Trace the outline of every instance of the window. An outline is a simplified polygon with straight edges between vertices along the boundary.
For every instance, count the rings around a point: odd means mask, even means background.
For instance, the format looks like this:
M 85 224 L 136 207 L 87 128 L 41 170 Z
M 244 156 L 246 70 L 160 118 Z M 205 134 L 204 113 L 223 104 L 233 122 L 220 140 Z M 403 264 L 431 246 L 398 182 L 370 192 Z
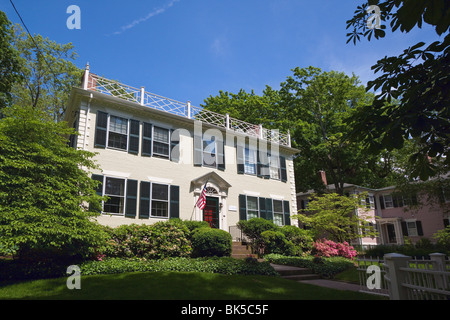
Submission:
M 368 195 L 368 197 L 366 199 L 366 208 L 369 209 L 374 209 L 375 207 L 374 196 L 372 195 Z
M 136 120 L 131 120 L 109 114 L 104 112 L 98 111 L 97 116 L 94 147 L 103 148 L 110 148 L 127 151 L 136 155 L 139 151 L 139 141 L 140 123 Z
M 162 217 L 167 218 L 169 215 L 169 187 L 168 185 L 152 183 L 151 202 L 151 216 L 156 217 Z
M 124 214 L 125 194 L 125 179 L 112 178 L 106 177 L 105 182 L 104 195 L 110 197 L 104 204 L 103 210 L 105 213 L 118 214 Z
M 408 235 L 411 236 L 418 236 L 418 232 L 416 222 L 414 221 L 407 221 L 406 223 L 408 231 Z
M 154 126 L 153 131 L 153 154 L 160 157 L 169 158 L 170 146 L 170 139 L 169 130 L 167 129 L 162 128 Z
M 279 157 L 277 156 L 272 155 L 269 157 L 270 167 L 270 178 L 279 180 L 280 178 L 280 172 Z
M 384 199 L 385 208 L 392 208 L 394 207 L 393 202 L 393 200 L 392 195 L 386 195 L 385 194 Z
M 257 218 L 259 216 L 258 212 L 258 198 L 256 197 L 247 196 L 247 219 L 249 220 L 253 218 Z
M 273 200 L 273 221 L 275 225 L 282 226 L 283 224 L 283 217 L 284 213 L 283 208 L 283 202 L 280 200 Z
M 244 172 L 247 174 L 256 175 L 256 169 L 257 163 L 256 150 L 248 149 L 250 148 L 245 148 L 245 155 Z
M 210 137 L 212 138 L 209 140 L 203 140 L 203 164 L 204 166 L 216 168 L 217 163 L 216 162 L 216 143 L 214 137 Z

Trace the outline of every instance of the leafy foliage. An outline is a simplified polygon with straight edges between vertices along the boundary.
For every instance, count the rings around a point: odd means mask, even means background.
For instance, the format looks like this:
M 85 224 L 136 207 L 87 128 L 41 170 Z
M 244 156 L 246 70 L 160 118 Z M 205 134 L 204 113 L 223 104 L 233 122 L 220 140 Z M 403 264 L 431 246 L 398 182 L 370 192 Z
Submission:
M 366 222 L 365 209 L 362 205 L 362 202 L 365 198 L 365 194 L 342 196 L 335 193 L 327 193 L 322 195 L 312 195 L 305 212 L 299 214 L 292 217 L 294 219 L 298 219 L 304 225 L 311 228 L 315 238 L 320 238 L 325 237 L 333 241 L 340 242 L 348 241 L 365 236 L 375 236 L 376 233 L 373 227 L 367 227 L 363 236 L 358 230 L 361 225 Z M 355 215 L 356 208 L 359 208 L 359 214 Z
M 442 172 L 447 172 L 450 162 L 449 152 L 450 138 L 450 91 L 445 89 L 449 87 L 450 61 L 450 3 L 445 0 L 420 0 L 414 1 L 387 0 L 383 1 L 369 1 L 369 4 L 375 4 L 381 8 L 381 21 L 390 21 L 392 31 L 408 32 L 417 26 L 421 29 L 423 22 L 435 27 L 436 34 L 444 38 L 427 45 L 425 42 L 420 42 L 406 49 L 399 56 L 380 59 L 372 68 L 376 73 L 382 72 L 378 78 L 368 83 L 367 90 L 381 91 L 376 96 L 373 104 L 361 107 L 350 122 L 354 128 L 352 136 L 368 145 L 372 153 L 377 153 L 384 149 L 401 149 L 406 141 L 412 138 L 418 141 L 419 149 L 409 156 L 411 171 L 409 176 L 425 180 Z M 367 30 L 365 23 L 367 18 L 366 5 L 358 7 L 353 18 L 347 21 L 347 28 L 353 28 L 353 32 L 346 34 L 355 43 L 362 36 L 370 38 L 371 33 L 378 30 Z M 386 36 L 383 30 L 377 38 Z M 391 103 L 393 99 L 398 99 L 399 103 Z
M 86 257 L 93 254 L 93 248 L 102 242 L 103 234 L 98 225 L 89 219 L 97 214 L 93 211 L 101 198 L 95 194 L 96 182 L 90 178 L 88 170 L 96 168 L 92 153 L 68 147 L 66 136 L 75 133 L 64 123 L 56 123 L 40 110 L 14 106 L 7 109 L 4 118 L 0 120 L 0 193 L 0 248 L 18 248 L 18 254 L 22 257 L 36 258 L 45 257 L 44 252 L 67 257 Z
M 232 239 L 231 235 L 227 232 L 223 230 L 210 228 L 199 228 L 193 233 L 191 241 L 193 249 L 192 256 L 195 257 L 205 257 L 218 256 L 216 257 L 230 256 L 232 248 Z

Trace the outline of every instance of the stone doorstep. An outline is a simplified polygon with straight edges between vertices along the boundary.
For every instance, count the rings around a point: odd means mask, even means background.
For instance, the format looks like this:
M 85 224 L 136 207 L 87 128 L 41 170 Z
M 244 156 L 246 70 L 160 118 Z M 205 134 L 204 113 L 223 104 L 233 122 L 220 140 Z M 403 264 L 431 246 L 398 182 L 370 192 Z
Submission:
M 320 279 L 320 275 L 314 274 L 311 270 L 307 268 L 303 268 L 287 266 L 281 265 L 271 264 L 274 269 L 279 273 L 281 277 L 289 280 L 300 281 L 305 280 Z

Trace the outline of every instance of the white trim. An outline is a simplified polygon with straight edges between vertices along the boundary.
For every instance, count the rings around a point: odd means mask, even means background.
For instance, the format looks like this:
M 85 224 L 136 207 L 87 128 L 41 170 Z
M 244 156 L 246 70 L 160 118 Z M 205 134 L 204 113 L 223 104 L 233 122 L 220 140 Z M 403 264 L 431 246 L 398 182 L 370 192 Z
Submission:
M 106 170 L 103 170 L 102 174 L 105 176 L 111 177 L 122 178 L 130 178 L 128 177 L 132 174 L 128 173 L 115 171 Z
M 148 177 L 149 182 L 153 182 L 158 183 L 167 184 L 169 185 L 173 183 L 173 179 L 161 178 L 148 176 L 147 179 Z
M 260 193 L 259 192 L 255 192 L 246 190 L 243 190 L 243 193 L 248 196 L 250 196 L 259 197 L 260 195 Z

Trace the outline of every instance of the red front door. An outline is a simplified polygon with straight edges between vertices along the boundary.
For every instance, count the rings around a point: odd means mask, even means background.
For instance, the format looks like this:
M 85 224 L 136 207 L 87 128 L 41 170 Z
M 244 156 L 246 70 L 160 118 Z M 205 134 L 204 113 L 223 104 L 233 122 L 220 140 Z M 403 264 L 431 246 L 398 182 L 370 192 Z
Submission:
M 210 227 L 213 228 L 219 228 L 219 199 L 214 197 L 206 197 L 206 202 L 205 206 L 203 210 L 203 220 L 209 223 Z

